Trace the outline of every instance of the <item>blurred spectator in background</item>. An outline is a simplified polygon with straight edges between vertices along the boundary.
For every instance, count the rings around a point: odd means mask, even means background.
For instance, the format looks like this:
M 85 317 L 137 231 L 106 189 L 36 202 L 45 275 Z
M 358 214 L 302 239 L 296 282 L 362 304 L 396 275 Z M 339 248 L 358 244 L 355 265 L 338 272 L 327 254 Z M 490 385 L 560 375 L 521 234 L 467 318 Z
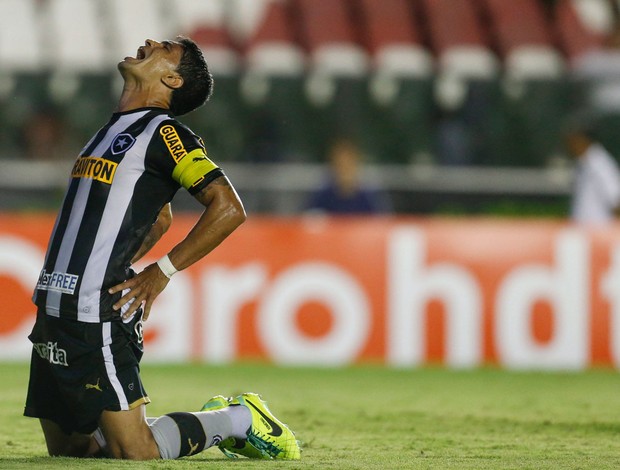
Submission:
M 47 161 L 65 159 L 73 159 L 78 149 L 69 150 L 68 135 L 65 123 L 56 109 L 50 106 L 46 106 L 34 111 L 24 123 L 20 130 L 19 141 L 19 146 L 21 154 L 24 158 L 31 160 L 43 160 Z
M 388 213 L 392 211 L 391 203 L 387 194 L 379 188 L 368 185 L 362 178 L 362 169 L 363 157 L 358 147 L 353 141 L 341 138 L 334 141 L 328 152 L 329 173 L 325 185 L 312 194 L 305 209 L 310 212 L 338 214 L 351 214 L 355 215 Z
M 620 21 L 616 20 L 610 32 L 606 37 L 602 47 L 594 49 L 586 53 L 575 63 L 574 74 L 583 91 L 581 110 L 597 116 L 599 138 L 607 147 L 616 151 L 620 150 L 620 134 L 618 130 L 620 123 Z
M 617 162 L 601 143 L 597 141 L 595 135 L 587 126 L 577 126 L 570 127 L 567 133 L 566 140 L 569 153 L 576 159 L 576 170 L 571 205 L 571 218 L 574 222 L 586 224 L 599 224 L 611 222 L 620 212 L 620 169 Z
M 620 113 L 620 22 L 616 21 L 601 47 L 593 49 L 582 56 L 575 64 L 575 72 L 576 78 L 584 82 L 587 92 L 587 103 L 592 109 L 602 113 L 609 112 Z

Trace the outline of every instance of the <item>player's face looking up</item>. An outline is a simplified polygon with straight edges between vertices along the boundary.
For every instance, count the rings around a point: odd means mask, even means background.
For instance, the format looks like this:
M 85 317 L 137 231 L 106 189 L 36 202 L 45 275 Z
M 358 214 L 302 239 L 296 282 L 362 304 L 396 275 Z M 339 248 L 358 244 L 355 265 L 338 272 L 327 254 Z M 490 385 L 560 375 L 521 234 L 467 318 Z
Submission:
M 175 41 L 162 41 L 161 43 L 147 38 L 144 45 L 138 48 L 136 57 L 126 57 L 118 65 L 119 71 L 125 80 L 132 79 L 142 83 L 157 82 L 161 81 L 167 86 L 172 89 L 180 87 L 183 83 L 183 79 L 176 71 L 183 55 L 184 49 L 180 43 Z

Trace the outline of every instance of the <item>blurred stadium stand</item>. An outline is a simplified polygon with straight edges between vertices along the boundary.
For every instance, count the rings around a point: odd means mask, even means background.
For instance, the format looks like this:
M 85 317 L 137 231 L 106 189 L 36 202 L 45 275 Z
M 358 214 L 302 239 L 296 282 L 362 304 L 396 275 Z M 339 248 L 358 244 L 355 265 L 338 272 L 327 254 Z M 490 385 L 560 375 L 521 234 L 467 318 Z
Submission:
M 589 83 L 575 78 L 574 68 L 586 54 L 601 47 L 619 15 L 617 0 L 0 0 L 0 166 L 0 208 L 43 207 L 64 183 L 64 171 L 79 148 L 114 110 L 121 83 L 115 64 L 125 56 L 134 54 L 145 38 L 164 39 L 181 34 L 190 36 L 202 46 L 217 83 L 210 105 L 181 119 L 205 138 L 210 155 L 227 169 L 252 209 L 260 212 L 295 213 L 306 192 L 320 184 L 325 151 L 330 139 L 344 135 L 356 140 L 368 156 L 367 178 L 377 180 L 392 192 L 397 212 L 430 213 L 459 204 L 474 211 L 490 199 L 563 202 L 569 192 L 571 171 L 561 140 L 565 118 L 582 105 Z M 40 112 L 53 112 L 65 126 L 72 151 L 65 161 L 51 162 L 44 156 L 26 157 L 23 148 L 28 121 Z M 610 140 L 611 151 L 620 156 L 620 145 Z

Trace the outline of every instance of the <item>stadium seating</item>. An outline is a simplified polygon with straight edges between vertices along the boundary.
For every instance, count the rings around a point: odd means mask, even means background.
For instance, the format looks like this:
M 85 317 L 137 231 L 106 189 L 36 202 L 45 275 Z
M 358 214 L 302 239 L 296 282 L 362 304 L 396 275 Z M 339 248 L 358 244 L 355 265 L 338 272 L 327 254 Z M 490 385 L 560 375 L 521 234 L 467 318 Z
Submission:
M 210 69 L 213 74 L 217 76 L 224 75 L 232 75 L 237 73 L 241 65 L 241 59 L 228 32 L 225 28 L 215 26 L 201 25 L 189 31 L 188 36 L 192 38 L 201 48 L 206 57 L 208 57 Z
M 13 71 L 38 71 L 44 66 L 40 36 L 39 22 L 40 18 L 35 0 L 3 0 L 2 7 L 3 13 L 0 17 L 0 64 L 2 64 L 2 73 Z
M 368 0 L 358 0 L 354 5 L 357 12 L 355 16 L 361 43 L 368 51 L 373 78 L 369 82 L 368 125 L 363 145 L 367 153 L 373 155 L 382 155 L 385 162 L 407 162 L 416 154 L 428 154 L 430 150 L 430 126 L 433 110 L 430 90 L 434 67 L 434 60 L 424 41 L 424 34 L 416 17 L 417 12 L 410 0 L 387 0 L 383 2 Z
M 427 79 L 431 75 L 433 68 L 433 60 L 428 50 L 422 42 L 422 35 L 414 18 L 414 12 L 411 2 L 407 0 L 385 0 L 381 2 L 370 0 L 358 0 L 359 15 L 363 25 L 362 38 L 371 55 L 375 69 L 379 74 L 422 78 Z
M 134 56 L 138 47 L 148 38 L 155 39 L 160 39 L 177 35 L 173 27 L 177 27 L 174 23 L 166 21 L 165 0 L 134 0 L 130 1 L 122 0 L 106 0 L 104 4 L 111 19 L 109 40 L 110 50 L 114 57 L 121 59 L 126 56 Z
M 509 76 L 519 79 L 546 78 L 558 78 L 563 70 L 563 61 L 553 42 L 552 30 L 545 16 L 540 3 L 535 0 L 520 0 L 507 2 L 503 0 L 482 0 L 482 4 L 485 6 L 492 21 L 492 34 L 495 40 L 495 45 L 503 58 L 506 72 Z
M 552 21 L 553 17 L 539 0 L 519 0 L 511 3 L 498 0 L 480 0 L 489 18 L 492 42 L 502 61 L 505 81 L 500 103 L 501 109 L 498 117 L 503 123 L 501 130 L 503 136 L 501 145 L 507 150 L 501 154 L 497 147 L 493 153 L 501 164 L 527 166 L 544 166 L 556 155 L 563 151 L 561 137 L 562 121 L 570 109 L 570 94 L 566 87 L 567 83 L 563 78 L 566 72 L 566 63 L 559 47 Z M 517 136 L 526 135 L 526 139 Z
M 274 1 L 268 3 L 263 11 L 262 19 L 247 37 L 245 44 L 246 73 L 243 82 L 242 90 L 246 98 L 248 115 L 252 117 L 249 127 L 252 137 L 247 141 L 245 155 L 253 155 L 253 160 L 264 161 L 281 161 L 286 154 L 289 160 L 303 159 L 313 152 L 315 136 L 309 130 L 310 112 L 305 93 L 306 55 L 296 37 L 294 21 L 295 17 L 290 3 Z
M 583 25 L 587 30 L 600 35 L 606 35 L 613 27 L 620 8 L 620 3 L 616 0 L 561 0 L 555 2 L 556 8 L 560 8 L 565 4 L 571 5 Z
M 573 64 L 587 52 L 601 47 L 604 37 L 603 32 L 588 27 L 581 15 L 575 2 L 568 0 L 557 2 L 555 12 L 557 30 L 561 46 L 569 62 Z
M 201 48 L 208 60 L 210 70 L 215 78 L 215 91 L 209 105 L 213 112 L 202 116 L 191 114 L 185 117 L 187 123 L 200 134 L 209 137 L 207 146 L 210 153 L 232 159 L 241 153 L 239 146 L 239 127 L 244 125 L 244 112 L 239 95 L 239 73 L 242 67 L 242 59 L 236 40 L 228 26 L 228 3 L 224 0 L 175 0 L 172 4 L 171 16 L 176 19 L 180 33 L 195 40 Z
M 52 71 L 47 84 L 49 96 L 55 107 L 70 126 L 84 138 L 89 135 L 91 129 L 105 119 L 110 110 L 109 102 L 105 102 L 102 97 L 112 98 L 110 71 L 116 64 L 120 58 L 109 55 L 105 45 L 103 25 L 100 20 L 101 14 L 98 3 L 94 0 L 51 0 L 44 6 L 47 8 L 42 30 L 49 31 L 49 46 L 46 50 L 46 58 Z M 80 18 L 80 21 L 66 21 L 73 17 Z
M 300 36 L 302 44 L 308 51 L 313 68 L 323 73 L 345 76 L 361 76 L 366 73 L 368 66 L 368 57 L 366 52 L 359 43 L 356 29 L 347 7 L 347 2 L 328 0 L 292 0 L 301 19 L 300 26 Z
M 448 114 L 467 129 L 468 139 L 485 144 L 472 150 L 478 157 L 469 163 L 540 165 L 558 149 L 558 129 L 572 97 L 566 88 L 573 65 L 587 52 L 599 47 L 612 26 L 613 11 L 609 0 L 343 0 L 0 0 L 4 13 L 0 18 L 0 122 L 14 130 L 42 103 L 54 105 L 75 130 L 86 135 L 112 108 L 110 97 L 118 92 L 117 62 L 127 55 L 133 55 L 146 38 L 161 39 L 183 34 L 194 38 L 204 51 L 217 82 L 211 113 L 187 117 L 199 132 L 212 133 L 215 148 L 230 159 L 287 160 L 319 159 L 326 141 L 335 134 L 349 134 L 380 161 L 399 162 L 417 161 L 419 155 L 436 153 L 448 102 L 456 103 Z
M 312 153 L 318 158 L 324 154 L 327 140 L 343 134 L 357 138 L 367 126 L 369 112 L 367 94 L 367 73 L 369 69 L 369 54 L 360 42 L 359 34 L 349 2 L 326 0 L 291 0 L 293 17 L 298 27 L 300 43 L 308 55 L 308 70 L 304 85 L 309 103 L 307 130 L 314 141 Z
M 43 30 L 49 31 L 50 46 L 46 54 L 51 66 L 62 71 L 89 72 L 100 72 L 115 65 L 115 61 L 106 55 L 106 50 L 104 46 L 103 27 L 100 21 L 100 16 L 96 0 L 50 0 L 47 4 L 48 11 L 46 16 L 47 20 L 43 26 Z M 66 21 L 72 17 L 79 18 L 79 21 Z
M 170 0 L 169 5 L 171 10 L 170 12 L 179 29 L 182 34 L 188 34 L 199 27 L 208 27 L 217 29 L 226 27 L 226 6 L 223 0 Z
M 491 79 L 497 74 L 498 66 L 494 55 L 489 47 L 487 33 L 482 25 L 476 2 L 469 0 L 423 0 L 428 20 L 430 40 L 439 62 L 440 72 L 470 79 Z
M 159 38 L 174 36 L 179 33 L 198 36 L 203 46 L 210 48 L 214 67 L 228 72 L 235 71 L 244 61 L 267 64 L 282 71 L 298 71 L 304 62 L 303 51 L 307 54 L 311 65 L 327 72 L 344 75 L 359 75 L 367 73 L 370 59 L 374 71 L 391 71 L 428 77 L 435 62 L 440 70 L 446 69 L 469 76 L 494 76 L 501 64 L 509 75 L 530 78 L 559 76 L 563 69 L 563 58 L 573 59 L 584 51 L 597 46 L 610 26 L 608 0 L 556 0 L 554 15 L 545 14 L 539 0 L 138 0 L 50 0 L 43 2 L 32 0 L 2 0 L 4 14 L 0 19 L 0 61 L 3 73 L 14 71 L 40 71 L 49 66 L 84 71 L 94 71 L 114 67 L 119 57 L 132 54 L 146 37 Z M 497 52 L 502 62 L 498 63 L 493 52 Z M 14 34 L 28 30 L 31 34 Z M 77 17 L 80 21 L 66 21 Z
M 234 41 L 227 26 L 227 12 L 225 3 L 221 0 L 175 0 L 171 2 L 172 8 L 172 15 L 178 25 L 178 29 L 181 34 L 190 37 L 196 41 L 209 58 L 211 72 L 217 75 L 231 75 L 237 73 L 240 67 L 241 60 Z
M 269 75 L 300 76 L 305 70 L 305 55 L 300 45 L 296 40 L 292 24 L 292 16 L 289 5 L 282 2 L 272 2 L 267 5 L 263 19 L 257 26 L 247 40 L 244 48 L 247 66 L 250 71 L 263 73 Z
M 217 0 L 225 3 L 226 7 L 226 19 L 228 28 L 231 30 L 231 34 L 235 37 L 239 43 L 243 44 L 252 36 L 264 21 L 271 3 L 287 3 L 289 0 Z

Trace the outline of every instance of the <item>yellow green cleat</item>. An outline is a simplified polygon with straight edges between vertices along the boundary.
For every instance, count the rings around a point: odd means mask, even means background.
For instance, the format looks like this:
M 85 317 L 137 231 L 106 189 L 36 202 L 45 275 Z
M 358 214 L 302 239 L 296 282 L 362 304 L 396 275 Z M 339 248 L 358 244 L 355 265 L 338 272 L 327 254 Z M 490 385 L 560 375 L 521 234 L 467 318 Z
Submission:
M 297 460 L 301 458 L 301 450 L 293 432 L 273 415 L 259 395 L 254 393 L 244 393 L 236 398 L 239 404 L 247 407 L 250 411 L 252 415 L 252 424 L 247 434 L 247 443 L 260 452 L 264 458 L 278 459 Z
M 229 406 L 236 406 L 243 405 L 250 410 L 252 417 L 252 424 L 248 431 L 247 439 L 228 438 L 221 442 L 218 447 L 228 458 L 236 458 L 242 456 L 253 459 L 283 459 L 296 460 L 300 459 L 301 450 L 293 432 L 273 415 L 259 395 L 254 393 L 245 393 L 235 398 L 226 398 L 220 395 L 213 397 L 204 404 L 201 411 L 213 411 L 225 408 Z

